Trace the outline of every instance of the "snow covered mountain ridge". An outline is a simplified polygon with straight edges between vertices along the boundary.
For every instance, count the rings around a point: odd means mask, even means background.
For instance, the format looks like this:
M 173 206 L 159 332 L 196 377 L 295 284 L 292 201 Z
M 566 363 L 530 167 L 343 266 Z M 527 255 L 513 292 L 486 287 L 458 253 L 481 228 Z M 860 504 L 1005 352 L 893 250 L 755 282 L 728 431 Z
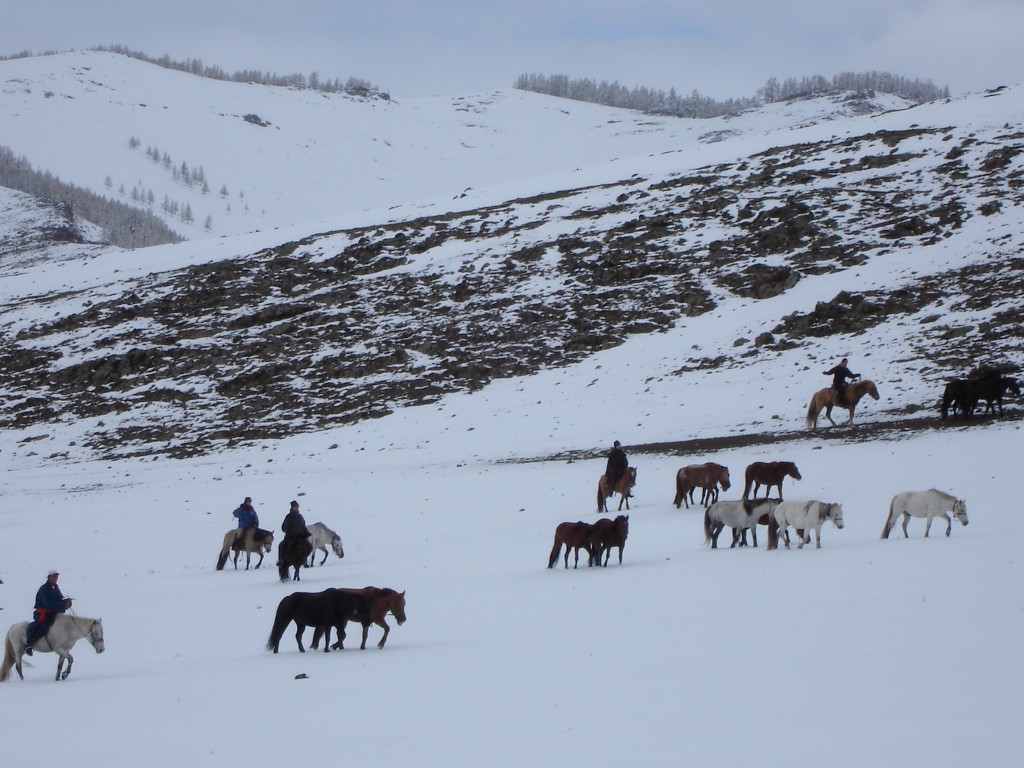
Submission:
M 883 407 L 901 417 L 929 407 L 942 380 L 983 362 L 1024 361 L 1020 318 L 1024 268 L 1020 254 L 1024 136 L 1021 88 L 1009 89 L 908 109 L 902 100 L 825 99 L 770 106 L 729 119 L 694 121 L 657 118 L 515 92 L 401 104 L 207 81 L 153 67 L 136 79 L 141 62 L 93 53 L 0 63 L 7 135 L 14 151 L 80 185 L 108 176 L 149 185 L 177 183 L 141 151 L 150 145 L 203 170 L 212 192 L 190 189 L 200 204 L 223 183 L 229 194 L 215 203 L 236 227 L 278 228 L 217 240 L 193 230 L 194 242 L 127 252 L 77 244 L 52 246 L 43 258 L 3 258 L 1 422 L 23 456 L 58 461 L 95 455 L 187 454 L 370 418 L 513 377 L 582 364 L 623 344 L 651 344 L 646 390 L 667 393 L 726 374 L 732 380 L 809 365 L 852 347 L 862 348 L 878 371 L 893 371 Z M 81 136 L 64 146 L 46 132 L 73 119 Z M 724 321 L 735 311 L 758 318 L 740 326 Z

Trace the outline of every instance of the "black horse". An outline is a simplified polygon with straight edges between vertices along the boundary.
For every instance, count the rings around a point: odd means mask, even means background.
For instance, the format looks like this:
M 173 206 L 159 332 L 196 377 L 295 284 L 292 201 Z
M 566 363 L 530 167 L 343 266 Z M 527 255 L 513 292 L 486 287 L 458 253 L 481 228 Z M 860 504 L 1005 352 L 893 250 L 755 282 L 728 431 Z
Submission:
M 1002 403 L 1003 397 L 1007 392 L 1020 396 L 1020 390 L 1017 381 L 996 371 L 990 371 L 979 377 L 953 380 L 947 383 L 943 395 L 941 409 L 942 418 L 946 419 L 951 411 L 954 416 L 959 415 L 967 419 L 972 418 L 980 400 L 985 400 L 986 406 L 983 416 L 991 413 L 994 417 L 997 408 L 1001 416 L 1003 411 Z
M 320 629 L 325 633 L 324 653 L 330 649 L 330 629 L 337 626 L 340 638 L 344 639 L 344 623 L 349 620 L 368 625 L 371 620 L 371 601 L 363 595 L 334 588 L 329 588 L 319 593 L 296 592 L 282 599 L 279 604 L 266 648 L 278 654 L 280 640 L 289 623 L 294 621 L 297 627 L 296 640 L 300 652 L 306 652 L 301 639 L 307 625 L 314 627 L 319 635 Z
M 279 546 L 279 559 L 277 563 L 280 581 L 285 582 L 289 581 L 289 567 L 294 567 L 294 575 L 290 580 L 297 581 L 301 580 L 299 575 L 300 569 L 306 563 L 313 550 L 308 534 L 304 536 L 286 536 Z

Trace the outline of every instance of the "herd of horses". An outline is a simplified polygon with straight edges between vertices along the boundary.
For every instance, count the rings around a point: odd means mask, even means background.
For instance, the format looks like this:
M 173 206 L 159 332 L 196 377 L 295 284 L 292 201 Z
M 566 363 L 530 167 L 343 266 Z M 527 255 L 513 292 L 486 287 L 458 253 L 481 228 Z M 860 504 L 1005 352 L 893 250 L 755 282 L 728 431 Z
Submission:
M 405 591 L 368 586 L 363 588 L 329 588 L 318 593 L 296 592 L 283 598 L 279 603 L 274 622 L 266 647 L 276 653 L 285 630 L 293 621 L 296 626 L 296 641 L 300 652 L 305 652 L 302 637 L 307 626 L 314 627 L 312 648 L 316 649 L 323 637 L 324 651 L 343 649 L 347 622 L 354 621 L 362 625 L 361 649 L 365 649 L 369 627 L 374 624 L 383 628 L 383 634 L 377 648 L 384 648 L 390 629 L 385 619 L 388 613 L 392 614 L 399 625 L 405 623 Z M 301 581 L 300 572 L 302 567 L 315 567 L 317 552 L 324 553 L 318 565 L 323 566 L 329 556 L 328 547 L 340 558 L 344 558 L 343 542 L 338 534 L 321 521 L 306 527 L 310 536 L 286 537 L 279 550 L 278 575 L 281 582 Z M 239 538 L 237 528 L 225 533 L 216 566 L 221 571 L 233 551 L 235 570 L 241 553 L 246 553 L 245 569 L 249 570 L 251 554 L 259 554 L 259 559 L 254 568 L 259 569 L 265 554 L 272 552 L 274 536 L 273 532 L 258 528 Z M 332 628 L 336 631 L 337 640 L 332 646 L 330 638 Z
M 821 527 L 830 520 L 838 530 L 844 528 L 842 504 L 818 501 L 783 501 L 781 487 L 786 476 L 800 481 L 801 473 L 792 461 L 753 462 L 746 467 L 743 497 L 738 500 L 719 500 L 719 493 L 732 487 L 728 467 L 711 462 L 683 467 L 676 472 L 674 506 L 690 508 L 697 488 L 701 489 L 706 544 L 717 549 L 719 536 L 726 526 L 732 528 L 732 547 L 745 546 L 748 530 L 756 548 L 758 525 L 768 527 L 768 549 L 776 549 L 780 540 L 790 547 L 789 527 L 795 529 L 801 549 L 814 531 L 816 547 L 821 548 Z M 306 652 L 301 639 L 307 626 L 315 628 L 311 648 L 315 650 L 322 639 L 325 651 L 343 648 L 348 622 L 358 622 L 362 628 L 361 650 L 366 648 L 369 627 L 375 624 L 384 630 L 377 648 L 384 648 L 390 629 L 384 617 L 390 612 L 401 626 L 406 620 L 404 592 L 370 586 L 361 589 L 329 588 L 317 593 L 296 592 L 280 600 L 266 648 L 276 653 L 286 628 L 294 621 L 299 652 Z M 571 550 L 576 569 L 581 549 L 586 553 L 588 566 L 607 566 L 613 549 L 617 549 L 620 566 L 629 529 L 629 516 L 618 514 L 614 519 L 600 518 L 594 522 L 563 522 L 557 526 L 547 568 L 554 568 L 564 548 L 564 566 L 567 570 Z M 926 538 L 935 517 L 946 520 L 946 537 L 950 536 L 953 520 L 968 525 L 966 502 L 941 490 L 902 492 L 893 497 L 880 538 L 887 539 L 902 517 L 903 536 L 909 537 L 908 524 L 911 517 L 926 519 Z M 1008 393 L 1020 396 L 1019 383 L 996 370 L 946 384 L 940 410 L 944 419 L 951 414 L 971 418 L 981 400 L 986 402 L 985 414 L 1002 413 L 1002 398 Z M 102 620 L 61 613 L 45 636 L 34 644 L 34 650 L 57 653 L 59 659 L 55 680 L 64 680 L 70 675 L 74 659 L 69 650 L 80 639 L 86 639 L 98 654 L 104 651 Z M 317 551 L 322 551 L 321 567 L 327 561 L 329 545 L 340 559 L 345 556 L 340 536 L 321 522 L 309 526 L 310 537 L 287 540 L 279 553 L 278 574 L 281 581 L 299 581 L 301 567 L 314 567 Z M 255 529 L 240 539 L 235 528 L 225 533 L 215 569 L 223 570 L 231 553 L 236 571 L 240 554 L 245 553 L 247 571 L 253 554 L 258 555 L 257 570 L 273 547 L 274 532 Z M 832 408 L 845 407 L 849 412 L 848 424 L 852 424 L 857 402 L 866 395 L 878 400 L 878 388 L 868 379 L 847 386 L 845 403 L 839 403 L 834 389 L 822 389 L 811 398 L 805 423 L 813 429 L 823 408 L 830 423 Z M 0 682 L 8 681 L 13 668 L 22 680 L 27 622 L 12 624 L 5 639 Z M 598 481 L 597 499 L 598 513 L 608 513 L 607 500 L 619 493 L 619 511 L 626 506 L 637 481 L 637 469 L 631 466 L 613 488 L 603 474 Z M 770 490 L 777 489 L 778 498 L 769 498 Z M 332 628 L 338 640 L 330 642 Z M 762 486 L 766 496 L 757 498 Z
M 704 510 L 705 544 L 717 550 L 720 533 L 728 526 L 732 529 L 731 547 L 747 547 L 747 533 L 751 536 L 753 547 L 757 547 L 757 527 L 766 526 L 768 535 L 767 550 L 777 549 L 781 540 L 788 550 L 790 546 L 790 527 L 797 533 L 799 549 L 810 542 L 813 532 L 816 548 L 821 549 L 821 529 L 829 521 L 838 529 L 844 529 L 842 504 L 817 500 L 784 501 L 782 491 L 784 478 L 803 479 L 799 469 L 793 461 L 757 461 L 746 466 L 742 499 L 721 501 L 718 494 L 731 488 L 730 472 L 726 466 L 712 462 L 684 466 L 676 472 L 674 506 L 689 508 L 697 488 L 701 489 L 700 503 Z M 572 554 L 575 570 L 579 565 L 581 549 L 586 555 L 587 565 L 607 567 L 612 549 L 617 547 L 620 566 L 629 526 L 629 516 L 619 515 L 614 519 L 601 517 L 592 524 L 584 521 L 562 522 L 556 528 L 547 568 L 554 568 L 561 557 L 566 570 Z M 946 536 L 950 536 L 953 519 L 967 526 L 966 502 L 942 491 L 931 489 L 897 494 L 892 500 L 882 536 L 886 539 L 901 517 L 904 536 L 909 537 L 907 526 L 911 517 L 926 518 L 925 537 L 929 535 L 933 519 L 942 518 L 947 522 Z M 606 512 L 606 499 L 617 491 L 628 508 L 629 491 L 636 485 L 636 469 L 630 471 L 612 492 L 603 475 L 598 483 L 598 514 Z M 777 497 L 769 497 L 772 490 L 777 490 Z M 763 487 L 764 497 L 758 496 Z
M 950 416 L 971 419 L 980 402 L 984 400 L 986 404 L 982 415 L 996 415 L 997 409 L 1000 416 L 1003 412 L 1003 397 L 1008 393 L 1019 396 L 1020 390 L 1018 382 L 997 369 L 984 369 L 965 379 L 956 379 L 948 382 L 945 387 L 940 407 L 942 418 L 946 419 Z

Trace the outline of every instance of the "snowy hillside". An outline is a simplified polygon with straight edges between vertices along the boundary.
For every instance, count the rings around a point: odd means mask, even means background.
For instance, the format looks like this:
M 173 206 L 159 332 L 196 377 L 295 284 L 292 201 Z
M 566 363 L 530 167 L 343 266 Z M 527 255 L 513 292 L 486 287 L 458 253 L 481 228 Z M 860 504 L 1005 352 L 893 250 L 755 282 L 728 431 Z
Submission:
M 839 353 L 864 348 L 877 375 L 888 378 L 885 407 L 892 415 L 932 414 L 943 383 L 983 362 L 1019 365 L 1022 351 L 1019 300 L 1024 279 L 1020 260 L 1021 88 L 864 116 L 862 100 L 826 99 L 780 104 L 722 121 L 655 121 L 641 131 L 645 118 L 523 94 L 501 97 L 488 109 L 494 136 L 531 136 L 530 145 L 593 161 L 619 147 L 635 154 L 577 169 L 551 164 L 543 178 L 512 179 L 544 164 L 532 153 L 510 166 L 513 145 L 497 141 L 483 153 L 498 185 L 454 199 L 364 211 L 312 225 L 275 209 L 277 227 L 267 232 L 132 251 L 94 254 L 80 266 L 46 263 L 8 275 L 0 289 L 0 320 L 5 328 L 0 382 L 9 394 L 0 412 L 18 440 L 51 433 L 48 424 L 61 424 L 65 438 L 32 443 L 27 453 L 61 459 L 163 453 L 181 457 L 237 443 L 364 420 L 499 380 L 575 363 L 630 340 L 661 350 L 638 374 L 666 393 L 713 375 L 734 379 L 741 370 L 816 368 Z M 201 80 L 107 54 L 95 58 L 155 77 L 185 78 L 188 87 L 246 92 L 241 86 Z M 287 153 L 272 186 L 293 191 L 334 175 L 312 176 Z M 367 117 L 400 105 L 342 99 L 329 114 L 357 110 L 367 135 L 376 134 Z M 444 176 L 427 173 L 425 184 L 459 186 L 474 173 L 467 155 Z M 801 429 L 801 392 L 771 412 L 788 429 Z M 529 116 L 574 120 L 583 140 L 572 142 Z M 422 122 L 390 115 L 389 130 L 410 132 Z M 737 327 L 723 321 L 742 307 L 757 319 Z M 435 102 L 421 112 L 448 119 L 450 104 Z M 94 106 L 100 123 L 124 112 Z M 581 436 L 565 434 L 562 450 L 572 450 Z M 256 130 L 243 120 L 234 120 L 232 130 Z
M 580 169 L 609 160 L 688 147 L 751 131 L 784 130 L 797 123 L 907 105 L 902 99 L 880 96 L 873 105 L 818 103 L 797 113 L 777 104 L 750 123 L 741 119 L 700 121 L 661 118 L 511 90 L 471 95 L 392 101 L 208 80 L 112 53 L 82 52 L 0 61 L 0 142 L 34 165 L 79 186 L 131 203 L 134 189 L 157 215 L 164 216 L 164 200 L 192 210 L 192 223 L 183 222 L 180 215 L 166 216 L 169 224 L 188 238 L 220 236 L 419 202 L 426 204 L 529 179 L 533 192 L 540 191 L 536 177 Z M 206 189 L 179 174 L 183 164 L 192 173 L 202 168 Z M 74 140 L 68 140 L 67 125 L 74 125 Z
M 258 767 L 341 760 L 390 766 L 563 766 L 590 760 L 651 766 L 1017 766 L 1024 741 L 1015 714 L 1024 672 L 1019 651 L 1024 594 L 1014 482 L 1019 471 L 1021 400 L 1008 399 L 1004 416 L 941 422 L 935 408 L 944 380 L 986 361 L 1022 365 L 1024 89 L 1016 88 L 867 116 L 840 99 L 783 104 L 720 122 L 663 121 L 516 93 L 408 104 L 371 103 L 205 82 L 106 55 L 72 54 L 0 63 L 2 143 L 76 184 L 96 186 L 107 174 L 156 188 L 159 177 L 127 139 L 157 144 L 255 204 L 228 230 L 190 231 L 191 242 L 130 251 L 46 239 L 67 222 L 58 211 L 7 191 L 0 198 L 0 609 L 9 624 L 30 618 L 32 596 L 51 567 L 81 616 L 102 617 L 107 649 L 101 657 L 80 640 L 71 677 L 57 684 L 53 654 L 38 653 L 0 689 L 6 761 L 210 767 L 238 760 Z M 700 510 L 673 507 L 674 475 L 681 465 L 717 460 L 732 471 L 723 499 L 739 499 L 746 465 L 761 460 L 795 461 L 803 479 L 784 482 L 785 497 L 842 503 L 845 528 L 823 528 L 821 549 L 753 549 L 707 549 Z M 289 628 L 275 656 L 264 648 L 279 600 L 294 591 L 370 584 L 406 590 L 408 622 L 392 627 L 386 648 L 359 651 L 355 626 L 343 652 L 299 654 Z M 234 509 L 246 494 L 275 532 L 291 500 L 341 534 L 346 552 L 282 585 L 274 568 L 214 570 Z M 622 566 L 546 569 L 557 523 L 596 520 L 595 486 L 612 439 L 623 441 L 638 472 Z M 858 406 L 855 426 L 806 431 L 807 401 L 842 354 L 882 395 Z M 966 500 L 970 524 L 945 535 L 945 520 L 878 539 L 893 494 L 935 486 Z M 43 138 L 46 109 L 82 127 L 82 151 Z M 359 151 L 326 153 L 332 118 Z

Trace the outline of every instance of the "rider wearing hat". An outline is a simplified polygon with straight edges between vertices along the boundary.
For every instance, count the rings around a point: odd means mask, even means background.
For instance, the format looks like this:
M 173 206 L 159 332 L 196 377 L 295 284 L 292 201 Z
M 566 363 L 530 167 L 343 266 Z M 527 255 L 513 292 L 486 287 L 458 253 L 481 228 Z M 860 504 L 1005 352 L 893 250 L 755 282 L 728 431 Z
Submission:
M 55 570 L 49 570 L 45 583 L 37 591 L 33 616 L 33 621 L 29 624 L 26 634 L 26 654 L 31 655 L 34 643 L 46 635 L 59 613 L 64 613 L 71 605 L 73 599 L 64 597 L 57 583 L 59 573 Z
M 615 440 L 612 448 L 608 455 L 605 473 L 609 489 L 616 489 L 619 482 L 625 473 L 629 465 L 628 458 L 619 441 Z

